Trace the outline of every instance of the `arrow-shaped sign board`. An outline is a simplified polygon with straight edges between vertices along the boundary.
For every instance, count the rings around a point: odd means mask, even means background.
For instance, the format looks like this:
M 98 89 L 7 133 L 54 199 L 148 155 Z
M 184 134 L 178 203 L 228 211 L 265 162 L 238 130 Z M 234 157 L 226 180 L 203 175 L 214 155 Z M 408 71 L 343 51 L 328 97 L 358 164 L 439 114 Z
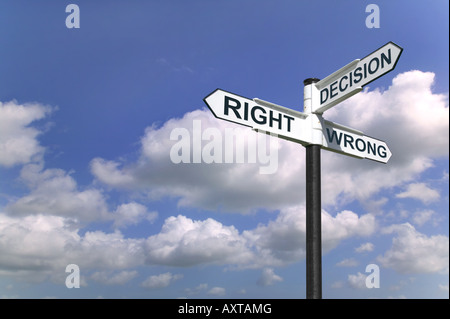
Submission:
M 387 44 L 377 50 L 361 60 L 357 59 L 330 75 L 314 84 L 319 91 L 319 102 L 312 112 L 320 114 L 337 104 L 357 93 L 361 91 L 362 87 L 394 69 L 403 49 L 399 46 L 392 42 L 388 42 Z
M 309 134 L 307 127 L 303 122 L 309 116 L 303 113 L 267 102 L 257 99 L 252 100 L 217 88 L 216 90 L 203 99 L 216 118 L 225 120 L 250 127 L 255 130 L 275 134 L 279 137 L 300 143 L 307 143 Z
M 252 100 L 220 89 L 217 89 L 203 99 L 216 118 L 247 126 L 257 131 L 270 133 L 282 138 L 305 145 L 311 144 L 312 131 L 312 127 L 307 114 L 290 109 L 274 104 L 256 98 Z M 378 162 L 387 163 L 392 154 L 385 142 L 366 136 L 363 132 L 326 120 L 321 120 L 322 132 L 322 148 L 331 151 L 354 157 L 370 159 Z
M 330 121 L 324 120 L 323 125 L 323 143 L 322 148 L 343 154 L 360 158 L 364 158 L 384 163 L 387 163 L 392 154 L 385 142 L 367 136 L 359 131 Z

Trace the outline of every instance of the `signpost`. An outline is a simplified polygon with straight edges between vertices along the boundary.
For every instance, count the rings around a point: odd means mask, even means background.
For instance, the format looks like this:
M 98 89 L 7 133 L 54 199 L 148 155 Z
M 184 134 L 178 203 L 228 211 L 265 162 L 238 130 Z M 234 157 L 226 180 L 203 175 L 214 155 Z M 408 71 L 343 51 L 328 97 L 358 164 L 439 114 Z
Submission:
M 250 127 L 255 130 L 275 134 L 279 137 L 302 144 L 306 149 L 306 298 L 311 299 L 322 299 L 321 238 L 321 182 L 320 149 L 324 149 L 353 157 L 372 160 L 383 163 L 387 163 L 392 155 L 386 143 L 377 139 L 367 136 L 361 131 L 323 119 L 322 115 L 325 111 L 357 93 L 362 91 L 362 87 L 394 69 L 402 52 L 402 48 L 392 42 L 389 42 L 363 59 L 357 59 L 323 79 L 309 78 L 304 81 L 304 110 L 301 112 L 271 103 L 257 98 L 249 99 L 236 94 L 217 89 L 203 99 L 215 117 L 232 122 Z

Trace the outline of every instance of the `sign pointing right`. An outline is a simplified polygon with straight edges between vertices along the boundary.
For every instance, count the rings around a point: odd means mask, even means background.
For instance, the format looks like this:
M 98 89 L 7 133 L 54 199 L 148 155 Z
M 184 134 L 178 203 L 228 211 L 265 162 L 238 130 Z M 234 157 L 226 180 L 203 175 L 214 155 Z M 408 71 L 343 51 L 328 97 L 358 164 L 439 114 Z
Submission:
M 353 157 L 369 159 L 375 161 L 383 163 L 387 163 L 392 155 L 390 150 L 385 142 L 365 135 L 360 131 L 330 121 L 324 120 L 322 135 L 323 133 L 323 141 L 322 148 L 335 152 Z
M 330 75 L 315 84 L 320 93 L 320 99 L 317 108 L 312 112 L 320 114 L 337 104 L 357 93 L 361 91 L 362 87 L 394 69 L 403 49 L 399 46 L 392 42 L 388 43 L 361 60 L 357 59 Z

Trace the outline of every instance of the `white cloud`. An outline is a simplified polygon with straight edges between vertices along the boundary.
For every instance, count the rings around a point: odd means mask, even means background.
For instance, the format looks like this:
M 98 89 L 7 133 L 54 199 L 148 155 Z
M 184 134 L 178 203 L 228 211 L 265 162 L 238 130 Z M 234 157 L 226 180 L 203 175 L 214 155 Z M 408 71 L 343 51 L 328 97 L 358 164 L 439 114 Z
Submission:
M 355 259 L 351 258 L 349 259 L 345 259 L 337 263 L 336 266 L 343 267 L 354 267 L 358 265 L 359 264 Z
M 305 236 L 306 232 L 304 207 L 295 207 L 281 211 L 277 218 L 266 225 L 260 225 L 254 229 L 246 230 L 240 234 L 234 226 L 226 226 L 210 218 L 202 221 L 191 219 L 181 215 L 168 217 L 165 221 L 159 233 L 145 239 L 146 263 L 185 267 L 202 264 L 216 264 L 237 266 L 239 268 L 255 268 L 285 265 L 305 258 Z M 353 236 L 366 236 L 372 234 L 376 228 L 375 218 L 371 215 L 365 215 L 358 217 L 354 212 L 344 211 L 333 217 L 326 212 L 322 212 L 323 230 L 323 248 L 326 252 L 336 247 L 340 241 Z
M 228 122 L 218 121 L 209 110 L 197 110 L 186 114 L 180 119 L 173 119 L 168 121 L 160 128 L 150 127 L 145 130 L 145 134 L 141 139 L 141 157 L 134 163 L 122 163 L 97 158 L 91 161 L 91 171 L 98 180 L 113 187 L 132 189 L 146 193 L 152 198 L 158 198 L 162 196 L 170 196 L 179 198 L 179 206 L 199 206 L 207 209 L 216 210 L 218 206 L 227 211 L 246 213 L 258 207 L 278 209 L 280 204 L 293 203 L 298 202 L 297 198 L 282 195 L 274 202 L 274 198 L 264 199 L 266 192 L 282 194 L 289 189 L 283 182 L 284 176 L 264 175 L 259 174 L 260 163 L 183 163 L 173 164 L 170 157 L 171 148 L 178 142 L 170 140 L 172 130 L 182 128 L 187 130 L 193 139 L 193 121 L 200 121 L 202 129 L 215 128 L 225 136 L 225 130 L 232 128 L 234 132 L 239 132 L 236 141 L 237 145 L 246 144 L 259 134 L 247 128 L 238 127 Z M 297 164 L 285 163 L 285 170 L 289 167 L 290 173 L 300 172 L 303 164 L 300 160 Z M 302 182 L 296 181 L 297 186 L 301 187 Z M 298 149 L 298 145 L 288 145 L 294 147 Z M 205 146 L 209 141 L 202 141 Z M 198 150 L 192 149 L 193 154 Z
M 431 202 L 436 201 L 440 198 L 440 196 L 439 192 L 435 190 L 430 188 L 424 183 L 411 183 L 413 184 L 409 184 L 406 190 L 396 195 L 397 198 L 414 198 L 419 200 L 426 204 Z
M 355 248 L 355 251 L 359 253 L 366 252 L 368 252 L 373 251 L 374 247 L 374 245 L 372 243 L 368 242 L 360 245 L 359 247 Z
M 31 188 L 31 192 L 11 203 L 5 208 L 6 212 L 16 216 L 23 216 L 33 214 L 55 215 L 72 218 L 81 222 L 85 222 L 109 219 L 107 205 L 104 197 L 100 191 L 94 188 L 90 188 L 80 191 L 75 180 L 71 176 L 61 169 L 50 169 L 42 170 L 42 165 L 38 164 L 26 164 L 21 171 L 21 179 Z
M 0 166 L 10 167 L 19 164 L 24 164 L 33 161 L 40 161 L 43 155 L 44 149 L 39 143 L 37 138 L 41 131 L 30 126 L 31 123 L 44 118 L 51 112 L 51 108 L 38 104 L 32 104 L 20 105 L 13 101 L 5 103 L 0 102 Z
M 158 216 L 157 212 L 149 212 L 144 205 L 134 202 L 119 204 L 114 212 L 109 212 L 105 196 L 100 190 L 93 187 L 89 187 L 83 190 L 80 190 L 74 178 L 68 173 L 60 169 L 47 169 L 43 170 L 43 164 L 26 164 L 21 171 L 21 181 L 30 188 L 30 193 L 21 197 L 12 200 L 5 208 L 5 212 L 15 216 L 25 216 L 34 214 L 51 215 L 66 217 L 81 224 L 96 221 L 113 221 L 113 228 L 124 228 L 128 226 L 137 224 L 145 219 L 149 222 L 153 222 Z
M 261 260 L 257 264 L 271 266 L 279 266 L 305 258 L 306 254 L 305 248 L 306 234 L 306 210 L 304 206 L 287 208 L 282 210 L 274 221 L 270 221 L 267 225 L 260 225 L 256 228 L 252 230 L 244 231 L 243 236 L 247 238 L 255 247 Z M 361 216 L 349 211 L 344 211 L 339 213 L 334 217 L 325 211 L 322 211 L 322 248 L 325 253 L 336 247 L 343 240 L 355 236 L 369 236 L 375 231 L 376 227 L 375 216 L 368 214 Z
M 194 288 L 187 288 L 183 291 L 185 291 L 187 295 L 196 295 L 205 290 L 208 288 L 208 284 L 204 283 L 200 284 Z
M 279 276 L 275 274 L 274 270 L 271 268 L 264 268 L 262 271 L 261 275 L 257 282 L 258 285 L 263 286 L 270 286 L 275 284 L 276 282 L 283 281 L 282 277 Z
M 367 134 L 386 141 L 393 152 L 392 160 L 396 165 L 419 156 L 433 157 L 448 156 L 449 139 L 448 135 L 449 123 L 448 97 L 444 94 L 433 93 L 434 73 L 415 70 L 397 75 L 393 80 L 391 85 L 384 93 L 378 89 L 370 92 L 366 90 L 345 101 L 338 106 L 327 111 L 327 115 L 331 121 L 336 120 L 340 123 L 362 130 Z
M 435 215 L 435 212 L 432 210 L 423 210 L 415 212 L 412 218 L 413 223 L 419 226 L 421 226 L 430 220 L 433 215 Z
M 112 271 L 98 271 L 93 273 L 90 277 L 92 279 L 97 282 L 108 285 L 122 285 L 128 282 L 134 278 L 138 275 L 137 271 L 127 271 L 126 270 L 115 273 Z
M 143 264 L 144 254 L 142 247 L 143 243 L 143 239 L 126 238 L 117 230 L 113 233 L 105 233 L 101 231 L 86 232 L 79 242 L 77 246 L 71 247 L 67 250 L 66 254 L 82 267 L 84 265 L 89 268 L 93 267 L 97 267 L 101 269 L 123 269 L 132 267 Z
M 165 265 L 181 267 L 210 264 L 227 265 L 238 268 L 267 268 L 266 276 L 273 266 L 284 265 L 303 259 L 305 255 L 305 242 L 304 207 L 282 210 L 276 220 L 241 233 L 233 226 L 227 226 L 211 218 L 204 220 L 193 220 L 182 215 L 169 217 L 165 221 L 160 232 L 147 238 L 125 238 L 119 230 L 109 233 L 101 231 L 89 231 L 82 233 L 78 222 L 70 217 L 40 214 L 20 215 L 13 216 L 0 213 L 0 273 L 6 273 L 19 277 L 29 276 L 34 280 L 40 281 L 50 277 L 59 282 L 63 282 L 63 272 L 57 271 L 73 263 L 78 265 L 82 271 L 96 270 L 91 279 L 108 284 L 119 284 L 132 278 L 135 273 L 126 269 L 144 265 Z M 374 229 L 374 218 L 369 215 L 358 216 L 354 213 L 346 211 L 333 217 L 323 211 L 323 237 L 324 251 L 328 251 L 338 245 L 341 240 L 354 236 L 362 236 L 372 233 Z M 131 207 L 143 212 L 144 208 L 132 202 Z M 272 280 L 276 280 L 277 276 L 273 273 Z M 130 208 L 126 205 L 120 209 Z
M 208 291 L 209 296 L 210 295 L 217 296 L 224 296 L 226 293 L 226 289 L 222 287 L 214 287 Z
M 392 247 L 382 256 L 380 256 L 376 259 L 385 267 L 392 268 L 400 273 L 440 273 L 448 271 L 449 259 L 449 240 L 448 236 L 441 235 L 427 236 L 419 232 L 409 223 L 405 223 L 398 225 L 393 225 L 388 227 L 383 230 L 384 234 L 396 233 L 398 237 L 394 237 L 392 241 Z
M 304 161 L 288 161 L 287 157 L 295 153 L 295 157 L 301 158 L 304 151 L 299 145 L 291 143 L 285 143 L 278 149 L 279 161 L 278 173 L 270 175 L 263 175 L 259 174 L 260 163 L 208 164 L 204 163 L 176 164 L 172 163 L 170 156 L 171 147 L 177 142 L 170 140 L 170 134 L 173 129 L 186 128 L 192 137 L 193 121 L 201 121 L 202 128 L 217 128 L 225 135 L 225 130 L 229 128 L 240 132 L 236 143 L 245 143 L 250 137 L 259 134 L 249 129 L 235 126 L 227 122 L 216 120 L 209 110 L 198 110 L 186 114 L 180 119 L 173 119 L 165 123 L 162 127 L 157 129 L 153 127 L 147 128 L 145 134 L 141 140 L 141 158 L 136 162 L 122 165 L 118 162 L 105 160 L 97 158 L 91 162 L 91 170 L 98 180 L 111 186 L 132 189 L 146 193 L 152 198 L 158 198 L 162 196 L 170 196 L 179 198 L 179 206 L 195 206 L 215 210 L 219 207 L 225 211 L 245 213 L 259 208 L 276 209 L 300 202 L 303 195 L 304 186 L 302 180 L 304 173 Z
M 349 285 L 353 288 L 359 289 L 363 289 L 367 288 L 366 285 L 366 281 L 367 275 L 366 275 L 359 272 L 355 275 L 352 274 L 348 275 L 348 281 Z
M 232 226 L 225 226 L 218 222 L 209 218 L 203 221 L 195 221 L 184 216 L 180 215 L 176 217 L 173 216 L 166 219 L 161 232 L 148 238 L 145 245 L 146 255 L 146 260 L 148 264 L 161 264 L 175 266 L 191 266 L 201 264 L 215 263 L 224 264 L 228 263 L 235 264 L 247 263 L 251 261 L 253 254 L 249 249 L 245 240 L 241 237 L 236 229 Z
M 158 289 L 168 287 L 171 283 L 184 277 L 180 274 L 173 274 L 169 272 L 158 275 L 154 275 L 149 277 L 144 281 L 142 282 L 141 286 L 147 288 L 154 289 Z
M 347 210 L 345 210 L 332 217 L 329 213 L 322 214 L 323 247 L 324 247 L 325 251 L 333 248 L 337 246 L 341 240 L 355 236 L 364 237 L 372 235 L 375 232 L 377 225 L 375 218 L 372 214 L 366 214 L 359 216 L 355 213 Z
M 71 243 L 75 243 L 81 241 L 76 229 L 73 229 L 68 221 L 62 217 L 35 215 L 22 218 L 13 218 L 3 214 L 0 214 L 0 247 L 0 269 L 15 271 L 26 270 L 36 270 L 49 269 L 65 254 L 65 250 Z M 67 262 L 63 269 L 71 262 Z
M 343 161 L 342 156 L 324 152 L 324 165 L 323 163 L 325 192 L 334 199 L 340 192 L 344 198 L 356 199 L 364 199 L 382 189 L 400 185 L 411 180 L 433 165 L 433 158 L 448 156 L 449 142 L 449 118 L 448 99 L 446 95 L 433 93 L 432 88 L 435 74 L 418 71 L 411 71 L 400 74 L 393 79 L 393 84 L 384 93 L 377 89 L 369 92 L 367 89 L 326 112 L 326 119 L 333 121 L 361 130 L 368 135 L 386 141 L 393 154 L 392 158 L 386 165 L 382 165 L 368 161 L 353 160 L 348 158 Z
M 119 228 L 123 228 L 130 225 L 134 225 L 139 223 L 143 220 L 148 220 L 146 221 L 153 222 L 158 216 L 157 212 L 148 212 L 146 207 L 140 204 L 135 202 L 124 204 L 118 206 L 114 214 L 114 222 L 113 226 Z
M 59 216 L 51 216 L 38 214 L 21 217 L 13 217 L 0 213 L 0 268 L 0 273 L 23 278 L 33 281 L 41 281 L 49 277 L 55 277 L 55 280 L 62 280 L 61 274 L 64 275 L 64 270 L 68 264 L 77 264 L 82 272 L 90 269 L 103 270 L 119 270 L 142 265 L 144 261 L 143 240 L 126 238 L 118 231 L 108 234 L 100 231 L 86 232 L 83 236 L 71 219 Z
M 103 182 L 109 185 L 114 186 L 123 186 L 132 184 L 134 180 L 133 177 L 119 170 L 118 167 L 120 163 L 112 161 L 106 161 L 100 158 L 96 158 L 91 161 L 91 170 L 93 174 Z

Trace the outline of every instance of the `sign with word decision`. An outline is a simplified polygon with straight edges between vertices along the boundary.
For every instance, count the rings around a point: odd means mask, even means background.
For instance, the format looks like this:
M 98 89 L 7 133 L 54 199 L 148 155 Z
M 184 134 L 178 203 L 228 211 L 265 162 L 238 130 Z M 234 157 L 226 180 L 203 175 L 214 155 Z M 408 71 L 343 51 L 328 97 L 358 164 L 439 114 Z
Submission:
M 403 49 L 391 41 L 363 59 L 357 59 L 342 68 L 314 84 L 319 91 L 319 102 L 311 112 L 320 114 L 337 104 L 357 93 L 361 91 L 362 87 L 394 69 Z
M 362 132 L 330 121 L 324 120 L 323 127 L 323 141 L 322 148 L 339 153 L 360 158 L 364 158 L 384 163 L 387 163 L 392 154 L 385 142 L 366 136 Z
M 322 119 L 323 112 L 362 90 L 362 87 L 394 69 L 403 49 L 399 46 L 392 42 L 388 43 L 364 58 L 355 60 L 322 80 L 315 82 L 305 83 L 304 100 L 304 113 L 255 98 L 252 100 L 223 90 L 217 89 L 203 99 L 215 117 L 250 127 L 257 131 L 275 134 L 279 137 L 305 145 L 319 145 L 324 149 L 353 157 L 370 159 L 378 162 L 387 163 L 392 154 L 385 142 L 366 136 L 361 131 Z
M 203 99 L 212 112 L 217 118 L 243 125 L 248 126 L 257 131 L 272 133 L 277 135 L 282 138 L 300 143 L 307 142 L 308 130 L 304 122 L 308 116 L 307 114 L 264 101 L 257 99 L 252 100 L 220 89 L 217 89 Z

